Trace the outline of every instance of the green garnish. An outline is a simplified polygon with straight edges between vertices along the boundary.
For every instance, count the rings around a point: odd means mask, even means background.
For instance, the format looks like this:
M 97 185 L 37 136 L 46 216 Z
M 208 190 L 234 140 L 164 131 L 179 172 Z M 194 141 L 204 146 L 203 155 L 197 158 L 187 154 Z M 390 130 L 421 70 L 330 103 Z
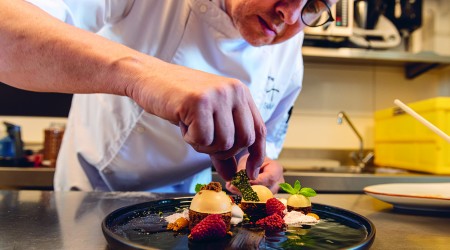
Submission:
M 244 214 L 243 217 L 243 222 L 249 222 L 250 220 L 249 216 L 246 214 Z
M 292 195 L 300 194 L 306 197 L 311 197 L 316 196 L 317 193 L 312 188 L 304 187 L 302 188 L 300 184 L 299 180 L 296 180 L 293 187 L 288 183 L 282 183 L 278 185 L 286 192 Z
M 196 184 L 195 188 L 195 192 L 198 193 L 201 189 L 203 187 L 207 185 L 205 184 Z
M 236 188 L 238 188 L 241 193 L 244 200 L 249 201 L 259 201 L 258 195 L 257 194 L 251 187 L 248 176 L 247 175 L 245 170 L 240 170 L 242 171 L 237 172 L 235 176 L 233 178 L 231 182 Z
M 174 207 L 175 214 L 176 213 L 178 213 L 183 211 L 185 209 L 181 207 Z

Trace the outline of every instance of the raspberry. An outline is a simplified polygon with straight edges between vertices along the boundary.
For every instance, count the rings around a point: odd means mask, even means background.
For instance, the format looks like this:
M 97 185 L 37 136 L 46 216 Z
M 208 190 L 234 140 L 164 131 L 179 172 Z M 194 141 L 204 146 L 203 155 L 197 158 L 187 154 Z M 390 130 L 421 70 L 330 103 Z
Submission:
M 267 215 L 277 214 L 282 217 L 284 217 L 284 211 L 286 208 L 283 203 L 276 198 L 271 198 L 267 200 L 266 205 L 266 211 Z
M 271 232 L 278 231 L 282 230 L 284 226 L 284 222 L 283 218 L 279 215 L 278 214 L 274 214 L 269 216 L 268 216 L 257 221 L 256 224 L 265 230 Z
M 189 239 L 196 241 L 204 240 L 219 239 L 225 237 L 227 233 L 226 230 L 226 226 L 220 214 L 210 214 L 202 220 L 195 226 L 193 227 L 189 236 L 188 235 Z

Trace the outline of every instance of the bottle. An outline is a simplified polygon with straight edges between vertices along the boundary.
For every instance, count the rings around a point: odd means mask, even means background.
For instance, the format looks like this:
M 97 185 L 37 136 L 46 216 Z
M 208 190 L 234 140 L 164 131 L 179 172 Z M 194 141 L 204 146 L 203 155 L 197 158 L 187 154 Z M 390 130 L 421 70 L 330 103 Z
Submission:
M 64 133 L 65 129 L 65 125 L 61 123 L 51 123 L 49 128 L 44 129 L 44 141 L 43 158 L 42 165 L 54 168 L 56 166 L 56 162 L 59 151 Z

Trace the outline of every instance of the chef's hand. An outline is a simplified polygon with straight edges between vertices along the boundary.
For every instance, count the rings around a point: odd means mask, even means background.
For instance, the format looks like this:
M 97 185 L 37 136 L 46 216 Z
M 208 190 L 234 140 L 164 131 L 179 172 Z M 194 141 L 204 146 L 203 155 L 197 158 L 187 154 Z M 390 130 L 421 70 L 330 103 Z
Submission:
M 226 180 L 230 180 L 236 172 L 237 166 L 235 155 L 244 150 L 248 150 L 249 155 L 246 167 L 250 178 L 255 179 L 260 171 L 259 168 L 264 160 L 265 152 L 265 142 L 266 130 L 265 125 L 247 87 L 239 80 L 215 75 L 172 64 L 165 64 L 164 67 L 154 69 L 142 76 L 137 84 L 133 84 L 128 95 L 132 98 L 147 111 L 180 126 L 184 140 L 188 143 L 198 152 L 209 154 L 213 164 L 219 174 Z M 164 63 L 153 64 L 154 68 Z
M 274 194 L 278 192 L 279 188 L 279 184 L 285 182 L 283 175 L 283 168 L 280 163 L 265 156 L 265 159 L 260 169 L 260 173 L 255 180 L 250 180 L 251 185 L 263 185 L 269 188 Z M 238 189 L 234 186 L 228 181 L 226 183 L 226 188 L 231 192 L 235 194 L 240 194 Z M 238 171 L 245 168 L 245 162 L 248 157 L 244 156 L 240 160 L 238 166 Z

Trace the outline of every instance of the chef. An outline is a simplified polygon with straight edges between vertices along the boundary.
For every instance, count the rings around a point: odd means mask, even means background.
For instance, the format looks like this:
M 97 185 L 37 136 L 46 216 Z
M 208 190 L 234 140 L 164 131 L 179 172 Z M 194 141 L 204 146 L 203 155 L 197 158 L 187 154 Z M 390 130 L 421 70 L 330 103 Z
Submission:
M 193 192 L 196 184 L 210 182 L 212 165 L 225 180 L 229 180 L 237 170 L 246 168 L 253 184 L 266 185 L 275 192 L 283 178 L 281 165 L 275 161 L 281 150 L 288 124 L 290 110 L 301 89 L 303 70 L 301 48 L 304 25 L 311 25 L 320 15 L 329 13 L 329 6 L 335 2 L 294 0 L 279 1 L 271 0 L 69 0 L 63 1 L 29 0 L 28 2 L 3 0 L 0 4 L 0 53 L 5 60 L 0 61 L 0 80 L 16 87 L 36 91 L 75 93 L 63 141 L 58 158 L 54 183 L 54 190 L 186 192 Z M 228 182 L 229 190 L 236 191 Z

